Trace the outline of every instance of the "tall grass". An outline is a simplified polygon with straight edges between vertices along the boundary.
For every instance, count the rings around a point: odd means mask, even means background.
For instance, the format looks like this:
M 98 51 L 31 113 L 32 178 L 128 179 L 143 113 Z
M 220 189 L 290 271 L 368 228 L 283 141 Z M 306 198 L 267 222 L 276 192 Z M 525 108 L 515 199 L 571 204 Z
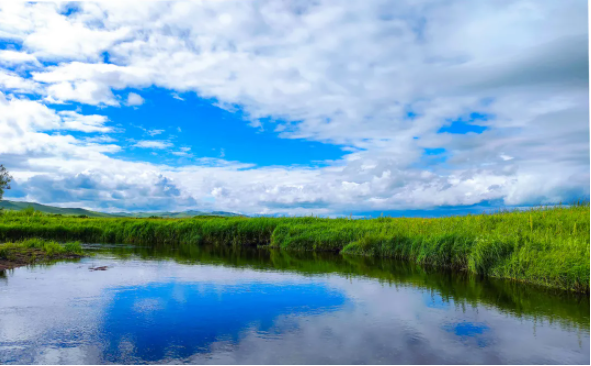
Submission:
M 488 276 L 506 278 L 577 291 L 589 292 L 590 253 L 589 249 L 590 209 L 589 202 L 568 206 L 545 207 L 527 210 L 429 219 L 413 218 L 383 218 L 364 220 L 336 219 L 324 219 L 312 217 L 286 218 L 201 217 L 187 219 L 143 219 L 77 218 L 55 215 L 44 215 L 38 212 L 5 212 L 0 215 L 0 241 L 37 237 L 65 241 L 77 240 L 95 243 L 122 243 L 155 245 L 202 244 L 227 245 L 264 245 L 293 250 L 340 252 L 344 254 L 401 258 L 421 264 L 456 268 Z
M 0 244 L 0 259 L 10 259 L 16 253 L 27 253 L 31 250 L 36 250 L 43 256 L 51 257 L 66 254 L 82 254 L 82 249 L 79 242 L 72 242 L 61 244 L 54 241 L 50 241 L 36 238 L 32 238 L 17 242 L 9 242 Z

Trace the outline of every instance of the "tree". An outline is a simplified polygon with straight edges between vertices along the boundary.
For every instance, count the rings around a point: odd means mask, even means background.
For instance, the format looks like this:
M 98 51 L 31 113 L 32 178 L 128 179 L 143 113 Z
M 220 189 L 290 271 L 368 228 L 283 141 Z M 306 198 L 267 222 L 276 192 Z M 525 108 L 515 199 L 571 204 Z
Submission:
M 4 192 L 5 189 L 10 189 L 10 182 L 12 181 L 12 177 L 8 172 L 8 170 L 3 166 L 5 165 L 0 164 L 0 200 L 2 199 Z

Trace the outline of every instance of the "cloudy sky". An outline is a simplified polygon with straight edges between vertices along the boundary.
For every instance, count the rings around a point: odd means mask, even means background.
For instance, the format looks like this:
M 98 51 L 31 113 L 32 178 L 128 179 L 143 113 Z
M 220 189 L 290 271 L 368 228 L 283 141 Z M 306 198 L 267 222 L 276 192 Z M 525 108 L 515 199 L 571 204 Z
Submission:
M 0 160 L 16 179 L 4 198 L 107 211 L 134 210 L 221 210 L 255 214 L 313 214 L 326 215 L 429 212 L 440 213 L 477 207 L 510 207 L 557 203 L 589 197 L 589 110 L 587 4 L 585 0 L 397 1 L 288 1 L 212 0 L 187 2 L 143 2 L 0 4 Z

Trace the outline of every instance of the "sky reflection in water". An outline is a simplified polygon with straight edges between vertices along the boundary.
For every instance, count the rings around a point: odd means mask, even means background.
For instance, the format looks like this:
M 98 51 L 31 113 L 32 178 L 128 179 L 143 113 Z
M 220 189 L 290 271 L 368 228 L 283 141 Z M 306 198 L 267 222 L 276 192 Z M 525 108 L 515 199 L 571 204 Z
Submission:
M 384 363 L 589 363 L 589 297 L 554 297 L 541 293 L 540 297 L 549 301 L 535 303 L 532 289 L 511 288 L 456 278 L 449 274 L 426 272 L 422 270 L 374 263 L 366 277 L 357 276 L 360 262 L 303 255 L 287 258 L 282 254 L 264 252 L 241 257 L 233 253 L 192 256 L 190 265 L 171 261 L 172 257 L 130 256 L 103 254 L 77 262 L 17 269 L 0 280 L 0 363 Z M 92 265 L 109 265 L 105 272 L 88 271 Z
M 171 282 L 163 284 L 155 283 L 144 286 L 137 286 L 115 289 L 112 304 L 108 307 L 101 331 L 106 337 L 106 360 L 117 363 L 120 359 L 119 350 L 121 344 L 129 343 L 133 345 L 133 349 L 141 351 L 140 360 L 152 362 L 171 357 L 184 358 L 196 353 L 209 353 L 211 344 L 222 341 L 232 344 L 238 344 L 242 334 L 251 330 L 262 334 L 283 332 L 297 329 L 297 324 L 293 323 L 291 327 L 282 327 L 281 332 L 274 328 L 274 320 L 284 316 L 312 315 L 336 310 L 345 303 L 346 297 L 320 283 L 288 284 L 268 284 L 255 282 L 237 285 L 218 285 L 211 283 L 182 283 Z

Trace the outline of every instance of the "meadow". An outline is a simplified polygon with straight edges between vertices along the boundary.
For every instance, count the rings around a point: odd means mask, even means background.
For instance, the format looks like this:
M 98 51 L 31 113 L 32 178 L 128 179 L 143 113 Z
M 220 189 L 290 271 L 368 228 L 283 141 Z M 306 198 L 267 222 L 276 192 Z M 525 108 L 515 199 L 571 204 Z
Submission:
M 580 292 L 589 292 L 590 256 L 590 207 L 588 202 L 567 206 L 542 207 L 528 210 L 502 211 L 484 214 L 427 219 L 418 218 L 332 219 L 312 217 L 259 218 L 201 216 L 188 219 L 134 218 L 92 218 L 43 214 L 34 210 L 4 211 L 0 214 L 0 242 L 33 238 L 92 243 L 116 243 L 158 246 L 199 245 L 234 246 L 267 246 L 289 250 L 338 252 L 344 255 L 358 255 L 397 258 L 424 265 L 448 267 L 481 275 L 509 279 Z

